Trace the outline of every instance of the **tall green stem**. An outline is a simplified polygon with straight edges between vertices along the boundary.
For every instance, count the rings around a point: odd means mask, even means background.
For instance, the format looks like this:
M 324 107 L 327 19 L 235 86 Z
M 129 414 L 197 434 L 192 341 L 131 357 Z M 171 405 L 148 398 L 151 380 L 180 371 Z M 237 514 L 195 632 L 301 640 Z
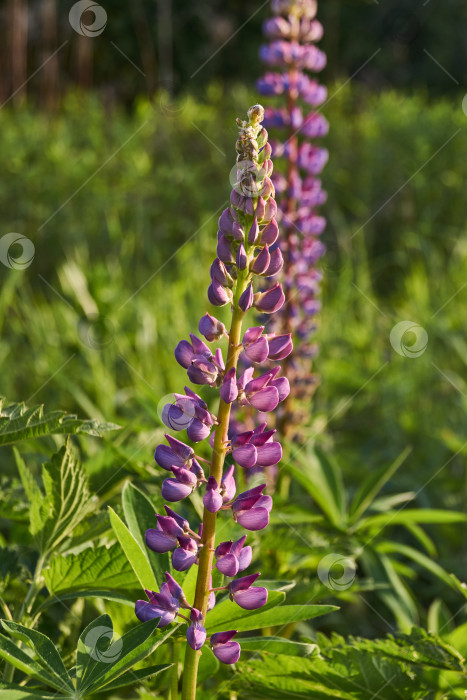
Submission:
M 172 658 L 173 666 L 171 670 L 170 698 L 170 700 L 178 700 L 178 692 L 179 670 L 179 660 L 181 643 L 178 639 L 173 642 L 173 649 Z
M 213 551 L 215 544 L 216 513 L 212 513 L 204 509 L 203 522 L 202 545 L 199 557 L 199 565 L 194 603 L 194 607 L 201 611 L 205 621 L 207 609 L 213 561 Z M 217 418 L 218 422 L 215 431 L 214 444 L 210 469 L 210 476 L 214 477 L 219 486 L 221 482 L 226 452 L 231 406 L 220 399 L 219 409 Z M 250 282 L 248 273 L 243 276 L 239 274 L 235 291 L 226 365 L 226 371 L 237 366 L 238 358 L 241 349 L 240 344 L 244 312 L 238 307 L 238 300 Z M 182 700 L 196 700 L 196 693 L 198 666 L 202 651 L 195 651 L 187 643 L 183 675 Z

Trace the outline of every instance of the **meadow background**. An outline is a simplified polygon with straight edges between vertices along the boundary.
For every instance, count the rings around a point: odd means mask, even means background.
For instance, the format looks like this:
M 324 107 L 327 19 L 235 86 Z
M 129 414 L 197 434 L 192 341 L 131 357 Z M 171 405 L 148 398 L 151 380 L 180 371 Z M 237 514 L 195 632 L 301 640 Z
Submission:
M 462 81 L 466 65 L 456 38 L 460 25 L 450 12 L 466 10 L 453 1 L 442 11 L 435 2 L 414 12 L 399 2 L 386 9 L 366 3 L 321 3 L 330 64 L 323 76 L 330 94 L 323 111 L 332 126 L 325 144 L 331 156 L 322 178 L 329 197 L 323 209 L 329 223 L 323 237 L 328 250 L 323 262 L 323 308 L 316 337 L 320 350 L 313 366 L 320 378 L 301 445 L 289 445 L 282 464 L 277 518 L 258 553 L 264 577 L 298 581 L 287 600 L 338 603 L 342 611 L 315 621 L 320 631 L 375 637 L 419 624 L 447 637 L 465 622 L 465 601 L 449 580 L 450 572 L 463 579 L 467 567 L 465 441 L 467 339 L 465 331 L 467 239 L 466 235 L 467 109 Z M 107 8 L 108 25 L 81 70 L 94 66 L 93 76 L 74 72 L 72 44 L 83 40 L 66 27 L 67 60 L 57 57 L 56 81 L 47 106 L 40 73 L 15 94 L 12 85 L 2 87 L 6 103 L 0 110 L 0 150 L 3 164 L 0 191 L 2 233 L 19 232 L 34 242 L 35 258 L 26 270 L 14 270 L 0 264 L 1 392 L 10 401 L 40 404 L 123 426 L 102 438 L 74 437 L 103 516 L 91 525 L 101 537 L 107 504 L 118 505 L 123 484 L 129 479 L 157 498 L 162 478 L 154 467 L 152 452 L 165 430 L 159 417 L 165 397 L 185 384 L 184 371 L 173 361 L 173 349 L 209 308 L 205 294 L 219 217 L 230 193 L 229 173 L 234 163 L 235 119 L 258 100 L 253 81 L 263 72 L 257 56 L 266 6 L 242 29 L 252 9 L 201 3 L 191 32 L 192 10 L 157 6 L 141 3 L 152 39 L 149 47 L 140 21 L 130 27 L 130 10 L 118 2 Z M 27 541 L 27 512 L 10 447 L 0 450 L 2 503 L 0 544 L 8 549 Z M 400 515 L 357 528 L 347 512 L 365 477 L 388 467 L 408 448 L 403 465 L 383 479 L 372 516 L 392 506 Z M 356 562 L 356 581 L 341 591 L 317 577 L 319 563 L 330 551 L 348 556 Z M 391 329 L 400 321 L 411 321 L 428 333 L 427 349 L 416 359 L 396 353 L 389 340 Z M 77 630 L 66 610 L 58 607 L 45 619 L 43 628 L 66 646 Z M 120 630 L 132 622 L 132 610 L 110 603 L 80 600 L 73 604 L 85 620 L 96 609 L 110 610 Z M 62 438 L 48 437 L 23 443 L 21 452 L 33 473 Z M 36 33 L 28 38 L 29 75 L 38 64 L 40 41 Z M 160 46 L 163 23 L 172 30 L 173 44 Z M 33 558 L 26 545 L 18 556 L 23 570 Z M 151 58 L 137 47 L 154 50 L 153 83 L 147 77 Z M 192 81 L 188 75 L 215 51 L 219 50 Z M 239 33 L 220 50 L 226 26 Z M 108 45 L 112 38 L 141 71 Z M 318 467 L 311 447 L 322 451 Z M 456 631 L 461 651 L 466 637 Z M 56 39 L 65 24 L 59 17 Z M 457 514 L 446 519 L 440 509 Z

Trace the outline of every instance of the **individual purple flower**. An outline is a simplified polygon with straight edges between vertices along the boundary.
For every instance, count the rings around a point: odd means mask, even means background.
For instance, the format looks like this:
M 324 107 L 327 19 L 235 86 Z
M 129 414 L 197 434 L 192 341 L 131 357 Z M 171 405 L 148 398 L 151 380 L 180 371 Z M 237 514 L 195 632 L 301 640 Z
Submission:
M 212 513 L 216 513 L 222 507 L 223 503 L 223 498 L 221 494 L 216 481 L 214 477 L 210 476 L 207 483 L 206 488 L 206 492 L 203 498 L 203 502 L 205 507 L 208 511 Z
M 245 355 L 249 360 L 255 363 L 261 364 L 267 359 L 269 351 L 268 339 L 263 334 L 264 326 L 259 327 L 253 327 L 246 330 L 242 340 L 242 344 Z
M 174 430 L 182 430 L 186 429 L 188 437 L 194 442 L 199 442 L 209 436 L 214 422 L 212 415 L 207 409 L 206 403 L 196 394 L 187 387 L 185 387 L 186 395 L 178 394 L 174 394 L 175 399 L 175 403 L 165 405 L 162 411 L 162 419 L 165 425 Z
M 155 451 L 155 460 L 159 466 L 169 471 L 174 466 L 190 468 L 192 463 L 192 459 L 194 455 L 194 449 L 175 438 L 167 434 L 165 436 L 169 444 L 168 446 L 162 444 L 158 445 Z
M 282 457 L 282 449 L 280 443 L 274 441 L 273 437 L 276 432 L 276 429 L 269 430 L 265 430 L 267 424 L 263 423 L 254 430 L 238 434 L 233 437 L 231 441 L 233 448 L 232 456 L 239 465 L 247 469 L 258 466 L 263 467 L 273 466 L 279 463 Z
M 237 662 L 240 656 L 241 650 L 240 644 L 235 641 L 231 641 L 233 637 L 237 634 L 237 631 L 226 631 L 212 634 L 210 638 L 211 649 L 218 660 L 225 664 L 233 664 Z
M 253 303 L 253 289 L 251 283 L 245 291 L 241 296 L 239 300 L 239 306 L 243 312 L 247 312 L 251 307 Z
M 288 356 L 293 351 L 293 344 L 291 334 L 287 333 L 288 334 L 279 335 L 268 339 L 269 345 L 269 350 L 268 357 L 270 360 L 279 361 Z
M 199 549 L 198 544 L 191 536 L 180 535 L 176 538 L 180 546 L 173 551 L 172 558 L 172 564 L 175 570 L 180 571 L 187 571 L 193 564 L 198 563 L 198 553 Z
M 235 496 L 236 492 L 236 484 L 234 476 L 234 467 L 235 466 L 231 465 L 224 474 L 221 482 L 221 486 L 220 490 L 224 505 L 230 501 L 232 501 Z
M 159 553 L 165 553 L 175 548 L 178 543 L 177 537 L 183 534 L 184 530 L 174 518 L 168 516 L 156 515 L 157 525 L 156 529 L 151 528 L 145 531 L 145 541 L 147 546 L 152 550 Z
M 164 480 L 161 491 L 163 498 L 171 502 L 176 502 L 182 500 L 192 493 L 198 484 L 198 476 L 193 470 L 193 468 L 189 470 L 184 468 L 172 466 L 172 471 L 175 478 L 171 478 Z
M 230 577 L 234 576 L 245 569 L 250 565 L 252 558 L 252 550 L 250 546 L 244 547 L 246 539 L 246 535 L 235 542 L 231 541 L 220 543 L 215 551 L 216 563 L 217 569 L 223 574 Z
M 199 331 L 209 342 L 213 342 L 219 340 L 222 336 L 226 334 L 226 329 L 224 324 L 208 313 L 207 313 L 200 319 L 199 326 Z
M 280 310 L 284 304 L 285 298 L 281 284 L 277 282 L 270 288 L 264 292 L 259 292 L 254 295 L 254 304 L 257 309 L 263 313 L 271 314 Z
M 227 371 L 224 377 L 220 390 L 220 395 L 222 399 L 225 403 L 231 403 L 237 398 L 238 394 L 238 390 L 236 380 L 236 372 L 234 367 Z
M 232 509 L 234 520 L 247 530 L 256 531 L 263 529 L 269 524 L 269 514 L 272 508 L 272 498 L 262 493 L 266 485 L 262 484 L 238 495 L 233 504 Z
M 277 367 L 247 382 L 242 392 L 241 398 L 241 402 L 249 404 L 261 412 L 268 412 L 274 410 L 280 401 L 280 395 L 274 379 L 280 368 Z
M 189 608 L 181 588 L 169 573 L 166 571 L 166 582 L 162 585 L 159 593 L 145 589 L 149 602 L 142 600 L 136 601 L 135 608 L 135 613 L 139 620 L 143 622 L 151 619 L 160 618 L 157 627 L 164 627 L 171 623 L 177 615 L 180 607 Z
M 206 631 L 202 623 L 202 613 L 194 607 L 191 611 L 190 616 L 191 623 L 187 630 L 186 635 L 187 640 L 190 646 L 196 651 L 202 648 L 206 639 Z
M 253 610 L 261 607 L 266 604 L 268 596 L 268 592 L 266 588 L 262 587 L 253 587 L 253 584 L 260 575 L 260 572 L 231 581 L 228 585 L 230 599 L 242 608 L 248 610 Z

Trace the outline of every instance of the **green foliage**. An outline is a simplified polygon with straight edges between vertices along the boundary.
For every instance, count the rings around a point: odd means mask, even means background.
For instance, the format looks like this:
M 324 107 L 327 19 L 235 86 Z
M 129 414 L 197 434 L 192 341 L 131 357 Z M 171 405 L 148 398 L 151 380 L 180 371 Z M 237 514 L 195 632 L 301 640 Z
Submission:
M 74 415 L 61 411 L 50 411 L 44 414 L 44 406 L 27 407 L 25 403 L 15 403 L 7 404 L 5 397 L 0 397 L 0 445 L 13 443 L 30 438 L 35 438 L 53 434 L 73 434 L 84 433 L 95 436 L 102 436 L 105 432 L 117 429 L 121 427 L 111 423 L 107 423 L 96 420 L 89 420 L 81 419 Z
M 67 670 L 57 649 L 48 637 L 41 633 L 18 624 L 4 620 L 1 621 L 2 630 L 15 639 L 28 645 L 28 652 L 15 645 L 6 635 L 0 633 L 0 657 L 4 659 L 40 684 L 59 692 L 52 697 L 76 699 L 92 697 L 98 692 L 133 684 L 167 670 L 171 664 L 154 666 L 135 672 L 129 671 L 132 667 L 150 655 L 173 634 L 174 628 L 163 633 L 156 630 L 157 621 L 150 621 L 137 626 L 119 638 L 113 639 L 113 626 L 109 615 L 102 615 L 89 624 L 79 638 L 76 653 L 76 668 Z M 0 698 L 40 697 L 45 698 L 51 697 L 47 691 L 7 683 L 0 685 Z
M 109 510 L 110 516 L 110 521 L 115 534 L 132 568 L 142 587 L 151 590 L 158 590 L 157 582 L 154 574 L 145 552 L 127 527 L 114 511 L 111 507 Z
M 89 513 L 95 506 L 95 500 L 89 493 L 86 476 L 69 441 L 52 457 L 51 461 L 42 465 L 42 478 L 43 490 L 38 486 L 16 449 L 15 456 L 17 465 L 30 506 L 30 531 L 37 543 L 40 551 L 43 554 L 55 548 L 65 539 L 70 536 L 74 529 Z
M 58 599 L 63 600 L 92 594 L 97 597 L 115 599 L 125 602 L 133 607 L 134 603 L 134 591 L 139 590 L 140 584 L 119 543 L 109 547 L 103 546 L 88 548 L 76 554 L 71 553 L 64 556 L 57 556 L 52 559 L 47 569 L 43 570 L 43 576 L 51 597 L 45 605 L 54 603 Z
M 0 641 L 6 670 L 0 696 L 8 699 L 64 697 L 54 643 L 71 680 L 79 635 L 80 675 L 90 694 L 122 695 L 120 688 L 134 683 L 141 700 L 169 693 L 168 673 L 151 677 L 171 665 L 173 641 L 180 642 L 186 626 L 148 634 L 149 626 L 136 624 L 132 607 L 143 586 L 159 590 L 165 571 L 171 571 L 170 555 L 156 555 L 145 547 L 144 530 L 155 525 L 154 512 L 161 512 L 161 471 L 153 467 L 152 451 L 163 435 L 160 400 L 187 382 L 185 373 L 173 360 L 173 349 L 208 309 L 205 298 L 218 214 L 229 193 L 226 162 L 233 164 L 232 116 L 253 97 L 237 88 L 228 97 L 211 85 L 202 104 L 192 98 L 173 103 L 174 111 L 142 101 L 132 114 L 116 110 L 110 117 L 96 99 L 73 96 L 50 118 L 28 109 L 0 111 L 0 140 L 8 174 L 0 189 L 6 229 L 30 232 L 38 254 L 24 272 L 1 268 L 0 321 L 2 332 L 3 392 L 16 397 L 39 394 L 47 406 L 59 406 L 84 418 L 17 405 L 1 408 L 0 439 L 21 441 L 14 453 L 20 482 L 9 449 L 1 450 L 0 605 L 7 620 L 45 637 L 22 642 L 4 627 Z M 285 447 L 269 529 L 249 536 L 254 556 L 251 571 L 260 570 L 269 594 L 267 607 L 246 612 L 228 600 L 219 602 L 207 618 L 208 631 L 237 628 L 244 654 L 235 670 L 223 667 L 205 644 L 201 659 L 199 700 L 230 698 L 230 690 L 249 698 L 462 698 L 466 682 L 459 653 L 466 656 L 463 564 L 465 557 L 465 345 L 463 316 L 466 252 L 464 232 L 465 118 L 456 100 L 431 103 L 423 97 L 381 93 L 373 98 L 360 89 L 336 86 L 325 111 L 333 127 L 328 142 L 332 160 L 322 177 L 329 193 L 322 322 L 317 338 L 322 352 L 313 365 L 322 377 L 301 442 Z M 423 356 L 413 360 L 395 353 L 389 342 L 390 329 L 403 318 L 418 322 L 428 331 L 429 343 Z M 111 625 L 126 641 L 127 656 L 104 666 L 86 652 L 86 634 Z M 186 574 L 173 572 L 193 602 L 196 567 Z M 118 424 L 126 426 L 108 441 L 84 440 L 79 433 L 100 434 Z M 187 499 L 179 508 L 196 525 L 199 502 Z M 110 655 L 118 648 L 105 635 L 98 644 L 99 653 Z M 220 539 L 237 536 L 238 527 L 226 521 Z M 325 576 L 323 560 L 331 553 L 339 556 Z M 156 640 L 162 641 L 155 657 L 143 655 Z M 25 345 L 35 349 L 34 373 Z M 193 125 L 208 133 L 225 158 Z M 77 438 L 60 449 L 65 432 Z M 57 204 L 77 193 L 56 215 Z M 384 638 L 388 628 L 407 632 Z M 224 584 L 219 572 L 214 572 L 215 586 Z M 429 635 L 414 623 L 437 633 Z
M 371 640 L 351 637 L 347 640 L 334 634 L 330 639 L 318 636 L 319 653 L 307 658 L 285 655 L 266 643 L 250 658 L 239 662 L 239 675 L 233 679 L 236 688 L 254 698 L 276 698 L 280 692 L 280 698 L 341 698 L 347 700 L 369 700 L 376 697 L 387 700 L 431 697 L 443 688 L 440 677 L 429 673 L 433 669 L 454 672 L 452 689 L 455 693 L 454 697 L 461 697 L 455 689 L 462 689 L 464 668 L 462 658 L 453 648 L 421 629 L 414 628 L 410 634 L 378 640 Z

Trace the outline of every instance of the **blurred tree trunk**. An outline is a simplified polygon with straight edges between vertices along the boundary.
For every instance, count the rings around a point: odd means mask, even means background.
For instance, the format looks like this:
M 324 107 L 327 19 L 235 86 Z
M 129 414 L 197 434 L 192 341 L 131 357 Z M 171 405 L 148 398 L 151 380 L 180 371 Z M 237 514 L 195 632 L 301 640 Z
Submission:
M 41 47 L 43 67 L 41 73 L 42 83 L 41 96 L 43 105 L 46 109 L 51 110 L 56 106 L 58 98 L 58 56 L 53 54 L 56 49 L 57 37 L 57 13 L 56 0 L 42 0 L 40 6 L 42 34 L 42 45 Z
M 147 90 L 149 95 L 152 95 L 156 86 L 156 60 L 154 43 L 151 33 L 151 19 L 148 23 L 143 3 L 139 0 L 134 0 L 130 4 L 130 10 L 132 15 L 141 58 L 142 68 L 145 74 Z
M 339 49 L 340 41 L 341 2 L 342 0 L 335 0 L 327 5 L 324 9 L 328 11 L 325 18 L 326 51 L 328 60 L 328 73 L 331 79 L 336 79 L 339 74 L 339 67 L 340 53 Z
M 163 88 L 170 94 L 172 94 L 174 85 L 173 80 L 173 37 L 171 0 L 157 0 L 157 22 L 159 73 L 159 86 Z
M 93 70 L 93 60 L 94 56 L 93 49 L 93 43 L 94 39 L 89 37 L 79 35 L 77 38 L 77 82 L 80 87 L 84 89 L 88 89 L 92 86 Z
M 11 62 L 11 92 L 14 101 L 17 105 L 26 98 L 27 65 L 28 18 L 28 5 L 27 0 L 10 0 L 11 36 L 10 52 Z
M 4 68 L 0 73 L 0 107 L 6 101 L 10 93 L 10 85 L 11 63 L 8 44 L 4 39 L 8 34 L 7 29 L 10 25 L 9 18 L 9 7 L 5 4 L 0 10 L 0 36 L 2 37 L 2 41 L 0 41 L 0 65 Z

